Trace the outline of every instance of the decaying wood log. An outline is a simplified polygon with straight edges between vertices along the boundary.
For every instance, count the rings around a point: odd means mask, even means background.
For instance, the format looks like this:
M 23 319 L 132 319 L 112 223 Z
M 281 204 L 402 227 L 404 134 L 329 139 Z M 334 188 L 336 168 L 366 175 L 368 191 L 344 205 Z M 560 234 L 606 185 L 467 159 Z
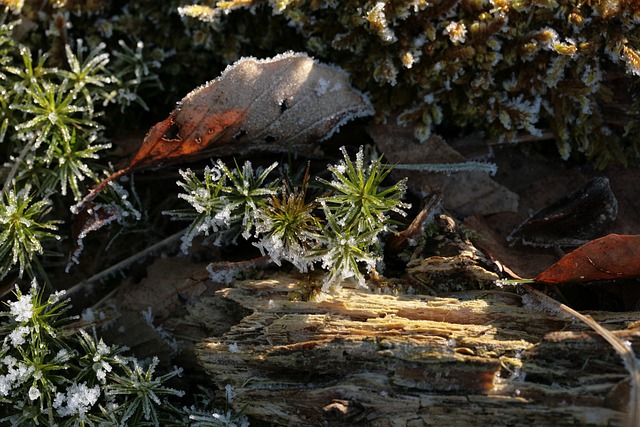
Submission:
M 464 298 L 444 298 L 421 295 L 383 294 L 372 291 L 345 288 L 319 301 L 293 301 L 290 297 L 299 287 L 299 277 L 278 275 L 269 279 L 241 281 L 211 297 L 204 297 L 200 303 L 212 305 L 208 298 L 223 298 L 250 312 L 222 335 L 206 339 L 195 348 L 199 362 L 219 386 L 232 385 L 238 395 L 233 403 L 254 417 L 283 425 L 308 426 L 336 426 L 511 425 L 581 425 L 608 426 L 625 425 L 629 392 L 628 375 L 620 358 L 606 342 L 586 326 L 567 317 L 536 311 L 526 305 L 526 297 L 504 292 L 480 291 L 464 294 Z M 591 313 L 594 318 L 637 349 L 640 344 L 639 312 L 629 313 Z

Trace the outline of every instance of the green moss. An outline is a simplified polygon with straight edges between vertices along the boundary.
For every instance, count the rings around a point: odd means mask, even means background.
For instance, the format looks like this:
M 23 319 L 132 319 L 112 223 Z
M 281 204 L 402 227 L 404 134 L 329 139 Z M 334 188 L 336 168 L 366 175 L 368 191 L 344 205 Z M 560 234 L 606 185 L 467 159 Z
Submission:
M 372 94 L 379 120 L 390 119 L 411 125 L 420 140 L 444 128 L 458 136 L 470 130 L 484 129 L 487 138 L 508 142 L 525 135 L 539 135 L 544 131 L 553 131 L 561 157 L 587 157 L 598 168 L 612 162 L 637 163 L 639 147 L 633 136 L 637 134 L 640 110 L 638 96 L 640 69 L 640 6 L 629 0 L 442 0 L 431 2 L 420 0 L 371 1 L 265 0 L 204 1 L 196 6 L 187 1 L 167 1 L 135 0 L 124 3 L 113 0 L 67 0 L 26 2 L 21 8 L 16 1 L 2 0 L 15 12 L 20 11 L 23 22 L 23 41 L 35 52 L 37 48 L 51 53 L 51 61 L 64 61 L 64 45 L 80 35 L 92 45 L 103 43 L 115 47 L 121 38 L 130 44 L 142 40 L 150 56 L 164 65 L 157 72 L 164 85 L 163 102 L 152 103 L 164 107 L 179 99 L 195 85 L 215 77 L 224 66 L 244 55 L 270 56 L 288 49 L 305 50 L 324 61 L 339 65 L 351 73 L 354 85 Z
M 509 142 L 525 134 L 540 135 L 543 130 L 551 130 L 556 138 L 560 154 L 565 159 L 574 154 L 588 157 L 598 168 L 616 160 L 625 164 L 638 161 L 638 143 L 634 141 L 639 111 L 637 97 L 640 72 L 640 6 L 631 1 L 511 0 L 370 1 L 352 0 L 338 2 L 242 0 L 212 3 L 210 11 L 220 28 L 229 16 L 246 16 L 269 7 L 275 16 L 282 17 L 297 31 L 307 50 L 324 60 L 338 64 L 350 72 L 356 86 L 371 93 L 380 120 L 392 118 L 415 127 L 416 137 L 425 140 L 438 125 L 460 132 L 470 129 L 485 129 L 487 137 Z M 281 24 L 281 19 L 266 19 L 262 25 L 243 35 L 255 41 Z

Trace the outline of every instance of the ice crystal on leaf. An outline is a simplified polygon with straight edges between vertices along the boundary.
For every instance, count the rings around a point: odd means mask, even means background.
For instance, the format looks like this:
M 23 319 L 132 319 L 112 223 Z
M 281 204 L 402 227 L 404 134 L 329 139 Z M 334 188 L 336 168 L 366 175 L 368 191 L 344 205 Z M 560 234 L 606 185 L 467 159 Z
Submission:
M 16 301 L 10 301 L 8 304 L 10 309 L 10 313 L 13 317 L 15 321 L 19 323 L 28 322 L 32 317 L 34 313 L 33 296 L 31 293 L 24 295 L 20 295 Z
M 61 417 L 78 416 L 79 421 L 86 421 L 86 414 L 97 401 L 100 395 L 100 387 L 97 385 L 93 387 L 89 387 L 86 383 L 79 384 L 73 383 L 67 388 L 66 393 L 57 393 L 53 403 L 53 407 Z
M 27 326 L 17 326 L 8 336 L 12 347 L 18 347 L 22 345 L 26 342 L 25 337 L 31 332 L 31 328 Z

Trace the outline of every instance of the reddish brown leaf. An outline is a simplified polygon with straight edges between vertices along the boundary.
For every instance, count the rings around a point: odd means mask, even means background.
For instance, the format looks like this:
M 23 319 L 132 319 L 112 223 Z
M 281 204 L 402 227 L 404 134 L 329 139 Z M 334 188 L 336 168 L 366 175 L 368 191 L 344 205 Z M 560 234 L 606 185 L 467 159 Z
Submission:
M 611 234 L 592 241 L 576 249 L 563 257 L 556 263 L 536 277 L 536 281 L 547 283 L 582 282 L 586 282 L 617 279 L 636 278 L 640 277 L 640 235 L 623 235 Z
M 241 153 L 248 150 L 285 151 L 313 151 L 315 143 L 330 136 L 347 120 L 374 113 L 369 100 L 349 85 L 347 75 L 339 69 L 318 63 L 304 54 L 287 53 L 268 59 L 243 58 L 229 67 L 216 79 L 194 90 L 185 97 L 167 119 L 155 125 L 146 136 L 139 149 L 126 166 L 114 173 L 93 189 L 89 195 L 73 209 L 77 212 L 82 210 L 105 188 L 106 184 L 132 171 L 190 159 Z
M 174 161 L 182 161 L 191 157 L 199 157 L 207 155 L 206 149 L 217 143 L 224 143 L 229 142 L 228 130 L 239 124 L 243 120 L 244 112 L 236 110 L 232 110 L 210 114 L 210 111 L 193 107 L 176 110 L 165 120 L 155 125 L 146 136 L 138 151 L 131 159 L 128 166 L 129 170 L 156 166 Z M 175 131 L 175 135 L 170 134 Z

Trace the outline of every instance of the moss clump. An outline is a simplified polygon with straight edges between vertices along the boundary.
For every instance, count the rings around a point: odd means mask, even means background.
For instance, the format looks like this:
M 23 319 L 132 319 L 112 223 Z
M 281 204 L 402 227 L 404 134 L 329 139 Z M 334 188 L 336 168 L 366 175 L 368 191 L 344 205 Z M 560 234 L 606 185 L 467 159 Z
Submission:
M 527 134 L 537 136 L 548 130 L 554 134 L 561 157 L 586 157 L 598 168 L 613 162 L 638 163 L 640 146 L 635 139 L 640 121 L 638 93 L 640 70 L 640 5 L 630 0 L 446 0 L 362 1 L 273 0 L 205 1 L 195 6 L 184 0 L 160 2 L 151 1 L 81 0 L 21 2 L 2 0 L 7 11 L 19 12 L 25 32 L 21 41 L 34 51 L 48 51 L 52 61 L 64 59 L 64 46 L 80 34 L 90 46 L 105 43 L 116 48 L 120 39 L 130 44 L 142 40 L 151 60 L 164 64 L 157 72 L 164 86 L 163 102 L 150 101 L 150 105 L 168 106 L 197 84 L 213 78 L 226 64 L 246 55 L 270 56 L 288 49 L 305 50 L 324 61 L 337 64 L 351 73 L 354 85 L 371 93 L 380 119 L 391 119 L 414 126 L 417 138 L 426 139 L 432 131 L 445 129 L 458 135 L 483 128 L 487 137 L 509 142 Z
M 215 28 L 222 28 L 229 16 L 248 16 L 256 11 L 270 9 L 276 18 L 241 35 L 257 42 L 265 32 L 272 33 L 283 17 L 298 33 L 307 51 L 324 60 L 338 64 L 351 73 L 355 85 L 371 93 L 380 119 L 392 118 L 414 126 L 417 138 L 426 139 L 437 124 L 460 133 L 470 129 L 484 129 L 488 137 L 510 142 L 525 134 L 540 135 L 543 130 L 552 130 L 561 156 L 566 159 L 573 153 L 582 153 L 599 168 L 615 160 L 626 164 L 637 161 L 640 145 L 632 138 L 637 132 L 640 104 L 637 97 L 640 72 L 640 7 L 637 2 L 622 0 L 583 1 L 575 0 L 505 0 L 373 1 L 351 0 L 338 2 L 242 0 L 210 2 L 210 7 L 182 8 L 181 13 L 201 19 Z

